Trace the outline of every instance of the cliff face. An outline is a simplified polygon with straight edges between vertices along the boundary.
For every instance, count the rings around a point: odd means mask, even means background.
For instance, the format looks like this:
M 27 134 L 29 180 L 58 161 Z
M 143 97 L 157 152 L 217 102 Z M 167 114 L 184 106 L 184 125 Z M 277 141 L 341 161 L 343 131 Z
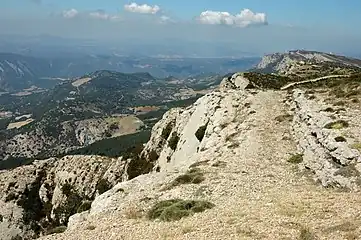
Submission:
M 118 182 L 126 179 L 126 175 L 125 168 L 126 162 L 121 159 L 114 159 L 102 157 L 90 156 L 67 156 L 60 159 L 52 159 L 41 161 L 37 161 L 30 165 L 17 168 L 13 170 L 0 172 L 0 214 L 1 218 L 0 225 L 0 239 L 11 239 L 17 236 L 27 239 L 32 238 L 54 226 L 66 225 L 69 217 L 78 211 L 80 207 L 93 199 L 98 195 L 108 190 Z

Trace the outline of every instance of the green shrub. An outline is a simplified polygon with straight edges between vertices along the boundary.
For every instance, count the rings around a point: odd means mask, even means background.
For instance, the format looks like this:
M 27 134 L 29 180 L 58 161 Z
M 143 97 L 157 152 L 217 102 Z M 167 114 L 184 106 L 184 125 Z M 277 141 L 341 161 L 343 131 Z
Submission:
M 204 181 L 205 180 L 204 175 L 199 169 L 195 168 L 191 169 L 184 174 L 179 176 L 175 179 L 172 182 L 169 187 L 169 188 L 177 186 L 184 184 L 198 184 Z
M 57 234 L 65 232 L 67 228 L 66 226 L 60 226 L 53 228 L 49 230 L 48 229 L 47 235 L 53 234 Z
M 177 147 L 177 145 L 180 139 L 177 133 L 175 132 L 173 132 L 171 137 L 168 142 L 169 147 L 173 150 L 175 150 Z
M 195 134 L 196 137 L 199 141 L 200 143 L 203 139 L 205 134 L 206 128 L 207 130 L 208 122 L 206 125 L 199 127 Z
M 77 212 L 78 213 L 84 212 L 90 210 L 92 202 L 90 201 L 85 201 L 78 207 Z
M 111 189 L 111 185 L 108 180 L 104 179 L 103 179 L 99 180 L 99 181 L 96 186 L 96 190 L 97 190 L 99 194 L 103 194 L 105 192 Z
M 324 128 L 331 129 L 335 129 L 335 130 L 344 128 L 349 127 L 349 126 L 348 122 L 347 122 L 343 120 L 337 120 L 339 121 L 332 122 L 325 125 Z
M 295 154 L 293 155 L 287 160 L 289 163 L 298 164 L 302 162 L 303 160 L 303 155 L 301 154 Z
M 215 205 L 209 202 L 205 201 L 186 200 L 176 199 L 167 200 L 156 203 L 148 212 L 148 218 L 152 220 L 155 219 L 159 219 L 162 221 L 176 221 L 181 219 L 181 218 L 189 216 L 195 213 L 202 212 L 206 210 L 214 207 Z

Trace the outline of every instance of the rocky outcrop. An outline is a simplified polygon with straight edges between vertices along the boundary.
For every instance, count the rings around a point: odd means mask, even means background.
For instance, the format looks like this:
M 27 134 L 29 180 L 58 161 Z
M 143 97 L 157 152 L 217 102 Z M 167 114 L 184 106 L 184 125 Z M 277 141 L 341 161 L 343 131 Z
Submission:
M 85 204 L 89 204 L 97 196 L 112 188 L 115 184 L 127 179 L 126 168 L 127 162 L 122 160 L 122 158 L 116 159 L 93 156 L 67 156 L 60 159 L 52 159 L 41 161 L 36 161 L 30 165 L 17 168 L 10 171 L 4 171 L 0 173 L 0 239 L 10 239 L 17 236 L 23 237 L 29 239 L 39 235 L 54 227 L 61 225 L 66 225 L 69 217 L 79 211 L 83 210 Z
M 301 165 L 313 171 L 316 180 L 320 181 L 323 186 L 333 186 L 347 188 L 354 190 L 358 190 L 361 182 L 361 155 L 359 151 L 351 147 L 351 138 L 347 142 L 343 130 L 347 127 L 349 119 L 343 118 L 338 119 L 335 113 L 324 110 L 332 107 L 323 102 L 308 99 L 303 91 L 299 90 L 295 90 L 293 94 L 294 121 L 293 126 L 294 135 L 299 144 L 299 149 L 303 156 L 303 164 Z
M 142 154 L 149 159 L 156 159 L 155 168 L 156 171 L 181 171 L 187 169 L 192 164 L 196 162 L 201 152 L 213 146 L 214 142 L 210 141 L 209 136 L 218 133 L 222 130 L 221 126 L 225 126 L 234 112 L 233 108 L 228 109 L 227 105 L 237 104 L 237 102 L 242 102 L 246 97 L 246 92 L 243 90 L 248 86 L 249 82 L 241 73 L 235 73 L 232 77 L 224 79 L 220 85 L 219 90 L 214 91 L 201 98 L 190 107 L 183 109 L 179 108 L 173 109 L 166 113 L 161 121 L 158 122 L 153 128 L 151 138 L 146 145 Z
M 239 74 L 235 74 L 229 79 L 224 79 L 224 83 L 222 83 L 220 89 L 204 96 L 191 106 L 186 108 L 178 108 L 172 109 L 166 113 L 160 121 L 153 127 L 151 137 L 141 154 L 141 158 L 146 159 L 154 164 L 153 170 L 148 174 L 139 176 L 131 180 L 117 184 L 114 188 L 95 199 L 89 212 L 74 215 L 69 220 L 68 229 L 75 229 L 88 220 L 100 214 L 116 213 L 125 211 L 134 203 L 147 206 L 158 199 L 162 194 L 162 187 L 172 181 L 174 178 L 187 171 L 191 165 L 195 165 L 204 161 L 216 162 L 216 155 L 222 155 L 216 153 L 217 149 L 223 147 L 227 149 L 226 145 L 229 140 L 229 135 L 235 135 L 237 131 L 234 127 L 227 127 L 233 124 L 236 125 L 242 123 L 234 120 L 238 118 L 246 117 L 249 112 L 249 103 L 247 98 L 253 96 L 242 89 L 247 86 L 248 81 Z M 187 193 L 182 193 L 183 198 L 187 196 Z
M 264 56 L 261 61 L 256 67 L 256 69 L 271 73 L 276 73 L 286 75 L 295 73 L 299 67 L 307 63 L 312 64 L 324 63 L 324 62 L 354 67 L 361 67 L 361 61 L 356 59 L 348 58 L 341 56 L 319 52 L 297 50 L 284 53 L 277 53 Z

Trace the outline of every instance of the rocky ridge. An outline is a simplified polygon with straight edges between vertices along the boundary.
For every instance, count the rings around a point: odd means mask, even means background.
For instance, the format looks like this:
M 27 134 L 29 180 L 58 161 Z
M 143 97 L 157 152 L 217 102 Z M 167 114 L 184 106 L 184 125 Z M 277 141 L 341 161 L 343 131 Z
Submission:
M 201 98 L 190 107 L 171 109 L 153 128 L 151 138 L 138 157 L 133 157 L 125 163 L 119 161 L 117 185 L 97 197 L 93 189 L 81 192 L 95 195 L 89 210 L 71 216 L 65 233 L 47 236 L 42 239 L 228 239 L 295 239 L 305 234 L 324 239 L 351 239 L 361 234 L 359 226 L 361 210 L 359 202 L 359 176 L 360 150 L 358 146 L 360 138 L 360 124 L 355 117 L 360 110 L 359 105 L 345 104 L 344 109 L 338 109 L 328 101 L 329 89 L 319 85 L 313 93 L 301 84 L 292 90 L 284 91 L 272 88 L 260 88 L 242 74 L 237 73 L 223 80 L 219 88 Z M 214 204 L 214 208 L 174 222 L 149 221 L 147 211 L 157 202 L 170 199 L 185 199 L 206 200 Z M 192 170 L 202 173 L 202 182 L 187 184 L 174 184 L 178 178 Z M 57 216 L 65 224 L 67 220 L 52 210 L 49 217 Z M 60 176 L 65 164 L 52 171 Z M 57 197 L 54 190 L 55 200 L 60 207 L 63 197 Z M 59 187 L 66 177 L 58 177 Z M 76 180 L 79 173 L 72 173 Z M 359 99 L 360 95 L 355 94 L 354 99 Z M 322 182 L 317 185 L 312 179 Z M 291 161 L 295 155 L 298 161 Z
M 360 152 L 352 147 L 358 136 L 348 137 L 346 142 L 336 141 L 341 129 L 329 129 L 324 127 L 342 117 L 352 124 L 351 129 L 361 129 L 350 115 L 335 113 L 320 113 L 321 109 L 327 108 L 327 104 L 312 99 L 306 90 L 281 91 L 272 89 L 257 89 L 241 74 L 236 74 L 224 80 L 219 89 L 201 98 L 193 105 L 184 109 L 174 109 L 165 114 L 162 120 L 154 126 L 151 137 L 142 154 L 149 157 L 157 155 L 152 172 L 118 184 L 109 191 L 95 199 L 89 211 L 71 216 L 66 233 L 45 237 L 45 239 L 203 239 L 241 238 L 246 239 L 275 239 L 288 238 L 293 239 L 306 235 L 328 239 L 348 239 L 360 235 L 361 229 L 355 225 L 361 221 L 357 216 L 361 211 L 357 200 L 359 188 L 358 181 L 360 175 L 358 168 Z M 214 209 L 174 222 L 149 221 L 146 217 L 146 211 L 155 203 L 168 199 L 197 199 L 210 201 L 216 205 Z M 205 179 L 198 184 L 172 185 L 177 178 L 186 174 L 191 168 L 204 173 Z M 291 162 L 292 157 L 298 154 L 302 158 L 299 162 Z M 339 174 L 351 168 L 351 174 Z M 325 96 L 315 94 L 319 99 Z M 337 189 L 348 190 L 341 193 Z M 204 133 L 199 135 L 199 129 Z M 293 166 L 298 164 L 298 170 Z
M 276 73 L 284 75 L 289 75 L 298 74 L 302 72 L 319 72 L 321 68 L 329 65 L 332 69 L 340 67 L 341 65 L 343 70 L 346 66 L 351 68 L 361 68 L 361 60 L 349 58 L 328 53 L 317 52 L 311 51 L 306 51 L 298 50 L 296 51 L 292 51 L 285 53 L 277 53 L 264 56 L 261 61 L 256 67 L 257 70 Z

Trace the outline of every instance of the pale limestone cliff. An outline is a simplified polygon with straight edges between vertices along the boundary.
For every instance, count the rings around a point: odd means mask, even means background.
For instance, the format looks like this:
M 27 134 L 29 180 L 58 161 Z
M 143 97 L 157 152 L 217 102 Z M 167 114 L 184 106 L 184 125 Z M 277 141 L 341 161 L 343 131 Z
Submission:
M 18 236 L 27 239 L 36 236 L 50 226 L 66 225 L 69 217 L 74 214 L 83 202 L 90 201 L 100 194 L 108 190 L 117 183 L 127 179 L 126 166 L 126 162 L 121 159 L 115 159 L 103 157 L 91 156 L 67 156 L 60 159 L 52 159 L 41 161 L 37 161 L 27 166 L 20 167 L 10 171 L 4 171 L 0 173 L 0 239 L 10 239 Z

